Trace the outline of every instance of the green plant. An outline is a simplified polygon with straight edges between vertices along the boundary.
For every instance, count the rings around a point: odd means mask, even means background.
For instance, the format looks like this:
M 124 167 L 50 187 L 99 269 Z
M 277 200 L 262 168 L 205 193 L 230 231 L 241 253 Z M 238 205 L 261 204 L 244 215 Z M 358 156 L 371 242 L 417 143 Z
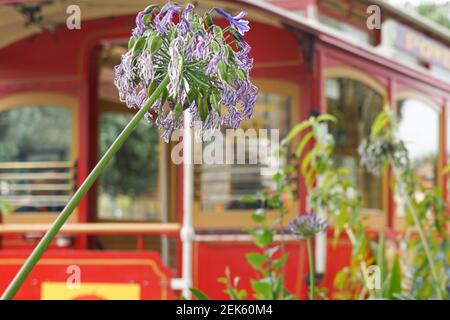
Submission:
M 408 295 L 414 298 L 423 299 L 435 296 L 442 300 L 447 298 L 446 290 L 448 282 L 446 274 L 448 249 L 448 239 L 443 227 L 447 219 L 445 212 L 445 206 L 440 194 L 440 190 L 436 187 L 429 189 L 425 188 L 416 175 L 404 143 L 397 135 L 398 129 L 396 118 L 387 107 L 375 120 L 369 138 L 362 143 L 360 149 L 363 163 L 373 172 L 380 172 L 380 168 L 385 170 L 391 168 L 395 182 L 396 190 L 405 202 L 404 209 L 406 214 L 407 230 L 400 244 L 404 247 L 403 261 L 407 271 L 409 283 L 406 289 Z M 415 196 L 419 193 L 422 195 L 421 199 Z M 403 291 L 401 287 L 398 291 Z
M 354 187 L 350 179 L 348 170 L 344 168 L 337 168 L 333 161 L 334 138 L 327 132 L 327 124 L 336 122 L 336 118 L 328 114 L 324 114 L 317 117 L 312 117 L 294 127 L 283 142 L 285 146 L 294 142 L 295 155 L 300 163 L 300 171 L 304 179 L 307 190 L 307 204 L 308 210 L 327 217 L 328 222 L 334 229 L 334 244 L 345 232 L 352 245 L 352 253 L 349 265 L 341 270 L 335 278 L 335 286 L 339 292 L 338 298 L 350 299 L 357 298 L 364 298 L 366 294 L 364 284 L 367 266 L 373 261 L 369 246 L 369 238 L 365 231 L 361 215 L 361 197 Z
M 272 177 L 275 187 L 273 190 L 262 190 L 257 197 L 244 197 L 241 201 L 252 203 L 259 203 L 261 207 L 252 214 L 252 220 L 257 224 L 257 228 L 247 228 L 246 231 L 252 238 L 253 242 L 260 251 L 247 253 L 246 256 L 247 261 L 256 273 L 257 277 L 250 280 L 255 298 L 260 299 L 270 299 L 274 300 L 285 299 L 291 299 L 294 297 L 286 290 L 284 282 L 285 278 L 284 273 L 285 266 L 288 256 L 285 250 L 284 236 L 281 233 L 281 241 L 277 242 L 275 239 L 280 229 L 282 231 L 285 216 L 292 198 L 290 183 L 290 175 L 292 172 L 292 166 L 288 164 L 279 172 Z M 277 214 L 274 219 L 268 219 L 267 210 L 276 210 Z M 281 150 L 280 155 L 284 153 Z

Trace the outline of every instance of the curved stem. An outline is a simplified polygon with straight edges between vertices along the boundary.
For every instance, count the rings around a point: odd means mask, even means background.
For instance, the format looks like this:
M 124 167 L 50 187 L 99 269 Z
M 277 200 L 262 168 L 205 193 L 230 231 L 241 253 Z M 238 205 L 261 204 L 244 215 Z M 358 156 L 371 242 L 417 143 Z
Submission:
M 40 241 L 7 288 L 0 299 L 5 300 L 9 300 L 13 298 L 48 247 L 57 234 L 81 200 L 105 168 L 111 159 L 117 152 L 133 131 L 139 122 L 144 116 L 159 97 L 164 89 L 169 84 L 169 79 L 167 75 L 159 85 L 154 92 L 149 98 L 147 102 L 135 115 L 119 135 L 100 160 L 79 188 L 59 215 L 45 235 Z
M 305 241 L 307 241 L 307 245 L 309 264 L 309 282 L 310 286 L 309 297 L 310 300 L 314 300 L 315 292 L 315 277 L 314 264 L 314 260 L 312 244 L 312 240 L 313 239 L 309 238 Z
M 444 300 L 445 296 L 442 291 L 437 274 L 435 265 L 428 242 L 425 235 L 425 232 L 410 198 L 405 188 L 404 184 L 396 167 L 395 164 L 392 164 L 392 170 L 397 181 L 399 189 L 404 198 L 405 203 L 409 210 L 412 216 L 420 237 L 423 247 L 427 257 L 428 262 L 430 266 L 433 281 L 437 287 L 437 294 L 439 299 Z

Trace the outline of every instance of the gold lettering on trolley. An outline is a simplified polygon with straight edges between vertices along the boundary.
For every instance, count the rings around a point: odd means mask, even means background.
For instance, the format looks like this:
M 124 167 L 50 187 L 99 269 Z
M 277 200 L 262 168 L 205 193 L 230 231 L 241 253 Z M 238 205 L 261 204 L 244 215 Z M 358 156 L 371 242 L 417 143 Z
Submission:
M 412 32 L 407 31 L 404 36 L 405 50 L 413 54 L 419 58 L 427 62 L 439 64 L 449 69 L 450 69 L 450 50 L 426 38 Z

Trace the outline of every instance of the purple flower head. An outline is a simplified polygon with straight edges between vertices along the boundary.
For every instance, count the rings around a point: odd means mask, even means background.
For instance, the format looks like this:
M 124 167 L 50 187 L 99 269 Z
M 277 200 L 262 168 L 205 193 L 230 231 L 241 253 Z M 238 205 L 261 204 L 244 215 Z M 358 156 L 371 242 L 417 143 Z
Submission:
M 211 134 L 222 126 L 238 128 L 243 121 L 251 117 L 255 106 L 258 89 L 251 83 L 250 76 L 253 60 L 249 57 L 250 47 L 244 40 L 244 33 L 249 30 L 248 21 L 243 20 L 244 11 L 233 18 L 221 9 L 215 9 L 229 20 L 233 28 L 222 28 L 212 22 L 210 14 L 200 15 L 195 12 L 193 5 L 176 5 L 169 2 L 160 9 L 156 6 L 151 6 L 137 14 L 135 27 L 129 50 L 122 57 L 120 64 L 116 66 L 114 83 L 118 89 L 120 101 L 125 102 L 129 108 L 150 108 L 145 118 L 159 128 L 164 141 L 169 141 L 175 129 L 182 129 L 184 125 L 193 126 L 196 121 L 201 121 L 202 135 Z M 149 105 L 153 90 L 160 86 L 162 79 L 168 79 L 168 85 L 164 90 L 160 90 L 161 94 L 153 105 Z M 182 115 L 185 111 L 192 114 L 192 123 L 184 124 Z
M 325 231 L 328 227 L 328 222 L 316 216 L 317 215 L 308 214 L 302 215 L 297 217 L 293 220 L 289 222 L 289 227 L 292 233 L 301 239 L 307 239 Z
M 228 13 L 222 9 L 220 8 L 215 8 L 215 10 L 227 20 L 232 26 L 236 28 L 241 35 L 244 35 L 244 33 L 250 31 L 249 22 L 250 21 L 242 19 L 247 13 L 243 11 L 242 11 L 237 15 L 233 17 Z

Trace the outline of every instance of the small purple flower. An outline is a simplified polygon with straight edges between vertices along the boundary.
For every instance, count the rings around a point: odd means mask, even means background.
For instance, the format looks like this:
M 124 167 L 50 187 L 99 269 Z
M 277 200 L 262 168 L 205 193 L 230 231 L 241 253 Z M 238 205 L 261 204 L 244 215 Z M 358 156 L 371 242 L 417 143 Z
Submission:
M 137 95 L 136 100 L 136 105 L 140 108 L 141 108 L 145 101 L 147 97 L 147 91 L 144 87 L 143 89 L 141 89 Z
M 168 33 L 167 32 L 167 25 L 172 23 L 174 14 L 179 13 L 183 6 L 179 5 L 171 5 L 167 6 L 167 4 L 161 11 L 159 14 L 155 16 L 154 20 L 155 26 L 158 32 L 162 34 Z
M 223 121 L 224 125 L 231 128 L 236 129 L 240 126 L 240 124 L 243 120 L 243 119 L 237 110 L 233 107 L 229 107 L 227 111 L 227 113 L 224 117 Z
M 241 35 L 244 35 L 244 33 L 250 30 L 249 23 L 249 21 L 247 20 L 242 19 L 247 13 L 243 11 L 242 11 L 237 15 L 233 17 L 228 13 L 222 9 L 220 8 L 215 8 L 216 11 L 221 15 L 227 19 L 230 24 L 236 28 Z
M 132 32 L 133 36 L 137 38 L 142 35 L 143 31 L 144 31 L 145 25 L 143 19 L 143 17 L 145 13 L 144 11 L 141 11 L 137 14 L 136 19 L 136 27 Z
M 218 66 L 221 56 L 219 53 L 216 53 L 209 62 L 209 63 L 206 69 L 206 74 L 209 75 L 217 73 Z
M 170 61 L 168 67 L 168 72 L 170 80 L 168 87 L 169 92 L 170 96 L 174 97 L 178 96 L 181 80 L 182 58 L 180 54 L 178 46 L 182 46 L 182 39 L 178 39 L 178 41 L 174 41 L 171 45 L 169 51 Z
M 198 36 L 198 42 L 195 51 L 195 55 L 197 59 L 202 59 L 203 57 L 205 45 L 205 41 L 202 37 Z
M 180 24 L 180 29 L 181 33 L 186 33 L 190 31 L 191 29 L 191 24 L 189 19 L 189 15 L 192 11 L 194 7 L 192 4 L 188 4 L 184 10 L 181 15 Z
M 328 222 L 312 214 L 302 215 L 297 217 L 293 220 L 289 222 L 289 227 L 292 233 L 297 236 L 302 240 L 310 238 L 316 235 L 325 231 L 328 227 Z

